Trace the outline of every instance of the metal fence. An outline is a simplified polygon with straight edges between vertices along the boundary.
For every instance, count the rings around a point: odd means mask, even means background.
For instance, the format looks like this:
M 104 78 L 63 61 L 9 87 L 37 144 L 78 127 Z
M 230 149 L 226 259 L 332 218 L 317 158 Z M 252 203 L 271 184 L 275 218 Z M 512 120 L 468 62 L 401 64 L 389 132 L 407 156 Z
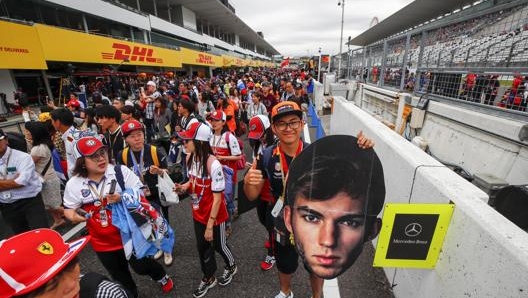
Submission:
M 369 45 L 360 49 L 350 50 L 341 57 L 347 66 L 340 75 L 384 87 L 416 93 L 427 93 L 454 99 L 525 112 L 528 98 L 528 1 L 501 1 L 497 4 L 490 1 L 483 2 L 481 7 L 461 11 L 404 33 Z

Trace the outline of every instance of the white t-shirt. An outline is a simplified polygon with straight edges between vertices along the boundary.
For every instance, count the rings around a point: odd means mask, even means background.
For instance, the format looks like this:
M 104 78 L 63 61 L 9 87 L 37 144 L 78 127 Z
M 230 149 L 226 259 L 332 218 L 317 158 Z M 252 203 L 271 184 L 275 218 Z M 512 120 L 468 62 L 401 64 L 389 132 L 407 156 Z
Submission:
M 212 175 L 203 177 L 202 172 L 202 167 L 201 163 L 197 162 L 193 162 L 188 172 L 188 176 L 194 176 L 200 178 L 207 179 L 211 179 L 211 190 L 214 192 L 222 192 L 225 188 L 225 181 L 222 166 L 219 161 L 215 159 L 212 163 L 210 171 Z

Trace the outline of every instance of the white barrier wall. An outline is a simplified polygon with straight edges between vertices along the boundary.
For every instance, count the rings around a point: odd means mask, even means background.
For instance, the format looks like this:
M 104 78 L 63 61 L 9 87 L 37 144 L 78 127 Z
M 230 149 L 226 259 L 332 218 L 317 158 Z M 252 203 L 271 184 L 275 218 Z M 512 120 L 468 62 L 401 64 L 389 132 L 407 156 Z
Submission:
M 397 298 L 415 298 L 431 297 L 435 298 L 478 297 L 528 297 L 528 234 L 510 222 L 486 204 L 487 195 L 479 189 L 456 174 L 410 143 L 352 103 L 340 97 L 334 97 L 334 112 L 331 118 L 329 134 L 340 134 L 355 135 L 360 130 L 375 141 L 375 149 L 383 165 L 387 192 L 386 202 L 411 203 L 446 203 L 453 202 L 456 206 L 436 268 L 431 270 L 392 268 L 384 268 L 388 278 L 394 285 L 394 293 Z

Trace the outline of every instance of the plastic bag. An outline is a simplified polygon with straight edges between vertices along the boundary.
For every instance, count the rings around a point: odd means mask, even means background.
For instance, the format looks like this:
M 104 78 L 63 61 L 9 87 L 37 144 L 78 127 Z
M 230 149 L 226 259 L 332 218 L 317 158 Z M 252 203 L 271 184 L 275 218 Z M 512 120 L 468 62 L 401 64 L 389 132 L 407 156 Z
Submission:
M 174 205 L 179 203 L 179 196 L 173 191 L 174 185 L 174 183 L 167 173 L 163 175 L 164 176 L 158 175 L 158 189 L 161 205 L 166 206 Z

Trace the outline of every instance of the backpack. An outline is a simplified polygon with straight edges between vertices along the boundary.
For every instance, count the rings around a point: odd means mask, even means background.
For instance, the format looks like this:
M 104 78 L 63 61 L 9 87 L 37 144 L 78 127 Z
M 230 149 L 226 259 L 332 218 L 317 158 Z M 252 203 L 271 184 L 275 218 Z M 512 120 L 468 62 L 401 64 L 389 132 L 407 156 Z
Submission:
M 159 160 L 157 154 L 157 147 L 151 145 L 151 151 L 150 149 L 151 157 L 155 166 L 159 166 Z M 125 147 L 122 152 L 122 159 L 123 163 L 125 166 L 127 165 L 127 161 L 129 149 L 131 147 Z
M 229 203 L 232 203 L 234 196 L 235 184 L 234 186 L 233 180 L 234 170 L 229 167 L 225 165 L 222 165 L 223 175 L 224 173 L 225 187 L 224 192 L 226 203 L 226 208 Z M 208 175 L 211 176 L 211 169 L 212 163 L 216 158 L 212 159 L 208 157 L 207 163 L 207 167 Z
M 239 138 L 235 136 L 240 148 L 242 157 L 241 159 L 237 160 L 236 164 L 236 168 L 237 170 L 241 170 L 245 169 L 246 165 L 247 159 L 244 152 L 243 151 L 243 143 Z M 230 133 L 226 133 L 225 136 L 225 141 L 229 149 L 229 137 Z

